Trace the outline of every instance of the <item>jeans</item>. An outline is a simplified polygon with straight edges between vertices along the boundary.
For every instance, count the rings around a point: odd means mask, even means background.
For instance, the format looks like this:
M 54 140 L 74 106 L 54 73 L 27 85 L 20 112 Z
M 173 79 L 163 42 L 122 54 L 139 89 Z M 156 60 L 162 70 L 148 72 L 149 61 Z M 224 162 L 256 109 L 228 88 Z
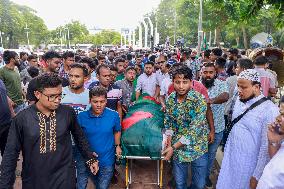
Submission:
M 114 167 L 113 165 L 110 166 L 100 167 L 98 173 L 95 175 L 94 176 L 91 172 L 90 175 L 90 176 L 95 185 L 96 185 L 96 189 L 108 189 L 112 178 L 113 177 Z
M 176 189 L 187 189 L 188 169 L 188 167 L 191 163 L 192 179 L 191 186 L 188 188 L 193 189 L 203 189 L 205 185 L 206 173 L 207 169 L 208 155 L 206 152 L 205 154 L 190 163 L 188 162 L 179 162 L 176 160 L 173 161 L 173 173 L 175 178 L 176 184 Z
M 209 144 L 208 151 L 208 160 L 207 177 L 211 176 L 210 175 L 211 169 L 212 169 L 218 147 L 220 144 L 222 140 L 223 136 L 223 131 L 222 131 L 218 133 L 215 133 L 215 138 L 213 143 L 211 144 Z
M 76 165 L 77 181 L 76 188 L 79 189 L 86 189 L 88 181 L 88 176 L 89 176 L 85 162 L 82 157 L 77 147 L 76 146 L 72 146 L 73 148 L 73 156 L 75 160 Z

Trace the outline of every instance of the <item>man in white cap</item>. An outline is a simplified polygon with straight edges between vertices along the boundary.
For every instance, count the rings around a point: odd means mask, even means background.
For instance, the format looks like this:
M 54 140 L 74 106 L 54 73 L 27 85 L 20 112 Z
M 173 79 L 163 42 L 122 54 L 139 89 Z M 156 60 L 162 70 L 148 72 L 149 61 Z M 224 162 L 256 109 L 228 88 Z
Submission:
M 269 162 L 267 132 L 268 124 L 273 122 L 276 117 L 279 113 L 279 108 L 269 100 L 267 100 L 261 92 L 260 87 L 260 77 L 258 72 L 252 69 L 247 69 L 239 74 L 237 83 L 238 87 L 238 94 L 239 96 L 234 107 L 232 121 L 233 126 L 226 144 L 220 172 L 216 188 L 219 189 L 255 189 L 265 166 Z M 245 111 L 248 109 L 249 107 L 249 111 Z

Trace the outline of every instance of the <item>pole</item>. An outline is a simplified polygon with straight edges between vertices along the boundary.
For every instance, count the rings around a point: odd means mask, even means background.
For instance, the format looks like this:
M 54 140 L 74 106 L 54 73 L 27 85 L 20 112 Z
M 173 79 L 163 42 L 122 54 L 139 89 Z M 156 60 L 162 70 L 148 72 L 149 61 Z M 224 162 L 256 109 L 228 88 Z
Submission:
M 209 37 L 209 47 L 211 47 L 212 37 L 212 32 L 210 30 Z
M 60 46 L 62 50 L 63 41 L 62 36 L 62 30 L 60 29 L 59 33 L 60 31 L 59 35 L 60 33 Z
M 29 30 L 28 32 L 29 28 L 27 27 L 27 23 L 26 22 L 26 27 L 24 29 L 26 30 L 26 34 L 28 46 L 29 49 Z
M 2 35 L 2 31 L 0 31 L 0 36 L 1 46 L 3 49 L 3 42 Z
M 200 0 L 200 8 L 199 17 L 198 32 L 198 47 L 197 51 L 199 57 L 201 50 L 202 32 L 203 34 L 202 27 L 202 0 Z
M 142 19 L 142 23 L 144 26 L 145 31 L 144 36 L 144 47 L 147 48 L 148 46 L 147 47 L 148 43 L 147 45 L 148 39 L 147 40 L 148 36 L 148 27 L 145 21 L 143 20 Z
M 135 28 L 133 31 L 133 48 L 134 48 L 136 44 L 135 37 Z
M 140 23 L 139 25 L 139 48 L 143 48 L 142 39 L 142 27 Z
M 144 17 L 147 19 L 148 19 L 150 27 L 150 46 L 152 49 L 152 45 L 153 41 L 152 43 L 152 38 L 154 38 L 154 31 L 153 24 L 150 18 L 148 17 Z
M 70 31 L 68 27 L 67 26 L 67 30 L 68 42 L 68 48 L 71 48 L 70 39 Z
M 174 11 L 174 46 L 176 43 L 176 35 L 177 21 L 177 17 L 176 8 Z

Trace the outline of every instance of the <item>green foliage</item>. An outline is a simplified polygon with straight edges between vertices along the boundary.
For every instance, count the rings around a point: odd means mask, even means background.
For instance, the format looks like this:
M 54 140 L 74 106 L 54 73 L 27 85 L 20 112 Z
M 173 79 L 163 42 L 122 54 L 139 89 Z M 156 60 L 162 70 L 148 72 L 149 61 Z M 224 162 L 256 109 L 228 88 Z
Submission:
M 93 43 L 97 45 L 106 44 L 110 44 L 119 45 L 121 41 L 121 36 L 119 32 L 108 30 L 104 30 L 94 36 L 93 39 Z

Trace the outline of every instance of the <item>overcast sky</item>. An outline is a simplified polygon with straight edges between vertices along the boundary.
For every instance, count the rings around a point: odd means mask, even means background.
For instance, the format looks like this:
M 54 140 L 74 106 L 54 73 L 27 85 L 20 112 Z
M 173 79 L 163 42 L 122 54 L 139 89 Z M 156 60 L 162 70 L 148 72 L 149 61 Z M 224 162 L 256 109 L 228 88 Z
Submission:
M 57 26 L 62 25 L 72 20 L 78 20 L 83 23 L 87 25 L 88 29 L 95 27 L 106 28 L 111 28 L 120 30 L 120 28 L 131 28 L 135 27 L 138 23 L 138 21 L 142 19 L 143 15 L 158 7 L 160 0 L 11 0 L 14 2 L 22 5 L 26 5 L 36 10 L 38 15 L 42 18 L 49 29 L 55 29 Z

